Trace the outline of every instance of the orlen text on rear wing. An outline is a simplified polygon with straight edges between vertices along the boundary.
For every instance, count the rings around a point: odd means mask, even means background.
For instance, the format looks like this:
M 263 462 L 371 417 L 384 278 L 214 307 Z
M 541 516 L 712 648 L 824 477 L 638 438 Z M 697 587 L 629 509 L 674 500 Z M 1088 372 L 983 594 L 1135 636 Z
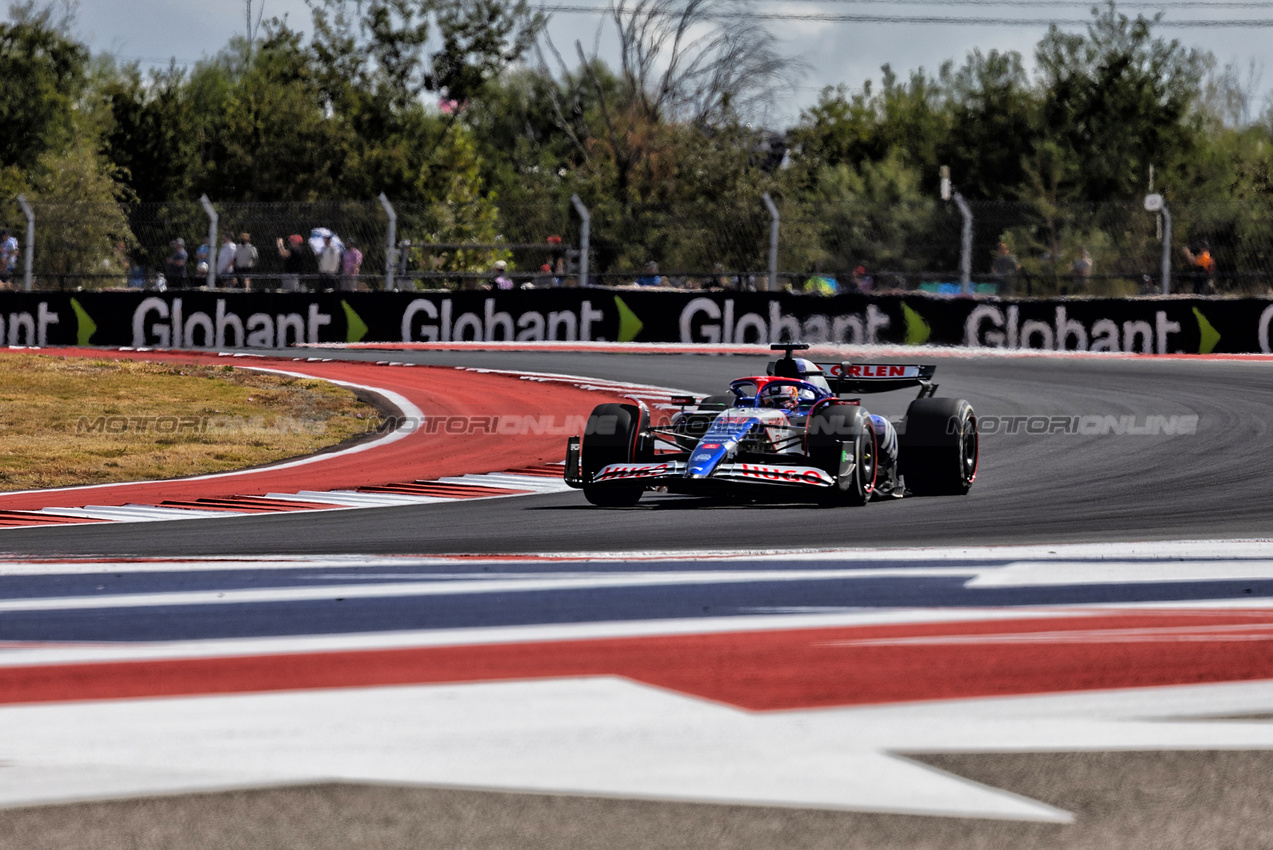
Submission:
M 831 390 L 839 394 L 863 394 L 894 391 L 915 387 L 921 387 L 920 397 L 931 396 L 938 386 L 931 382 L 937 365 L 862 364 L 843 362 L 842 363 L 817 363 L 823 371 Z

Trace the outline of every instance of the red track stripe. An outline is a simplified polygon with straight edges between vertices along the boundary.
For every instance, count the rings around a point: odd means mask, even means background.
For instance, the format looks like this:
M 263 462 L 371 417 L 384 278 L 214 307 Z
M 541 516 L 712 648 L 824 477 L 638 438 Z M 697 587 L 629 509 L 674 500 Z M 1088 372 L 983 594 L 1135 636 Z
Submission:
M 409 649 L 0 668 L 0 702 L 14 703 L 609 675 L 615 675 L 756 711 L 894 702 L 1273 679 L 1273 610 L 1122 613 L 1108 616 L 697 635 Z M 1048 640 L 1048 635 L 1106 630 L 1139 632 L 1146 628 L 1171 630 L 1190 637 L 1104 643 Z M 853 641 L 977 635 L 1033 635 L 1036 642 L 969 645 L 892 644 L 856 645 Z

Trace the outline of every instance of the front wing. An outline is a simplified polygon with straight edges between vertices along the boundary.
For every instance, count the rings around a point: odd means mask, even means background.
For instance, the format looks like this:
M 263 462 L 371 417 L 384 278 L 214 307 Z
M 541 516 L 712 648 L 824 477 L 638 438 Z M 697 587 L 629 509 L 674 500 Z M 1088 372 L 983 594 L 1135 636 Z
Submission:
M 824 470 L 817 467 L 749 462 L 720 463 L 709 477 L 686 477 L 687 463 L 678 459 L 640 463 L 618 463 L 603 467 L 589 483 L 595 484 L 637 482 L 648 487 L 666 487 L 680 491 L 692 491 L 702 486 L 725 482 L 752 485 L 767 485 L 791 487 L 829 487 L 835 484 L 835 479 Z

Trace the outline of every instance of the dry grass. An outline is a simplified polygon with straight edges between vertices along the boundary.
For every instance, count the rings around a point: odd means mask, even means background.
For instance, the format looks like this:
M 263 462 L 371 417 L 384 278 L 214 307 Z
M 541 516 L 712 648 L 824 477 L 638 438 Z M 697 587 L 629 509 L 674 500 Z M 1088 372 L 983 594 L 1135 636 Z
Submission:
M 172 478 L 248 467 L 311 453 L 362 434 L 380 416 L 374 407 L 358 400 L 351 391 L 325 382 L 256 373 L 228 366 L 196 366 L 107 359 L 55 358 L 22 353 L 0 355 L 0 491 L 134 480 Z

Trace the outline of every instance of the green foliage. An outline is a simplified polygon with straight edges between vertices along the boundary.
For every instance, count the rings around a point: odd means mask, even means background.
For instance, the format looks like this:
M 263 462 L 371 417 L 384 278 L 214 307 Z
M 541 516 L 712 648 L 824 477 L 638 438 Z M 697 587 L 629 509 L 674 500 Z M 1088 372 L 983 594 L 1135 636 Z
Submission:
M 457 126 L 449 129 L 435 153 L 436 169 L 431 173 L 439 182 L 430 190 L 438 197 L 404 223 L 415 232 L 423 232 L 425 241 L 437 244 L 469 243 L 489 246 L 502 240 L 499 230 L 499 212 L 493 196 L 485 194 L 476 149 L 468 132 Z M 446 250 L 425 257 L 417 248 L 413 266 L 431 271 L 484 272 L 498 259 L 508 260 L 510 255 L 497 249 L 475 249 Z
M 31 170 L 45 153 L 68 144 L 74 135 L 74 112 L 77 99 L 84 88 L 89 56 L 88 50 L 71 39 L 55 21 L 50 10 L 37 11 L 33 1 L 10 7 L 11 22 L 0 24 L 0 128 L 0 167 L 13 166 L 23 171 Z
M 1035 127 L 1036 101 L 1029 88 L 1020 56 L 1014 52 L 1002 54 L 992 50 L 987 56 L 974 49 L 961 69 L 953 72 L 948 66 L 942 70 L 945 96 L 950 117 L 948 133 L 934 146 L 942 164 L 949 165 L 965 196 L 972 198 L 1008 198 L 1026 178 L 1027 160 L 1033 153 L 1040 133 Z
M 56 276 L 62 286 L 96 286 L 106 282 L 120 283 L 127 268 L 127 252 L 135 243 L 123 205 L 131 197 L 120 181 L 115 168 L 98 153 L 90 139 L 81 138 L 62 150 L 46 152 L 37 163 L 30 199 L 38 211 L 37 265 L 45 274 Z M 101 279 L 66 279 L 65 275 L 86 275 L 105 276 Z
M 1094 10 L 1095 18 L 1086 35 L 1064 33 L 1053 26 L 1035 51 L 1040 75 L 1041 100 L 1038 123 L 1048 138 L 1079 156 L 1084 164 L 1072 188 L 1072 196 L 1095 202 L 1127 198 L 1142 191 L 1151 164 L 1170 179 L 1195 154 L 1202 128 L 1193 108 L 1199 99 L 1204 60 L 1200 53 L 1152 35 L 1152 21 L 1140 16 L 1133 20 L 1117 12 L 1112 1 L 1103 11 Z
M 871 269 L 887 269 L 897 271 L 922 271 L 929 257 L 915 254 L 913 247 L 933 229 L 939 201 L 931 194 L 921 191 L 921 174 L 918 169 L 905 163 L 901 153 L 894 151 L 883 161 L 863 163 L 856 169 L 844 164 L 826 169 L 820 182 L 822 195 L 820 206 L 827 230 L 823 243 L 827 248 L 824 269 L 848 271 L 861 263 Z

